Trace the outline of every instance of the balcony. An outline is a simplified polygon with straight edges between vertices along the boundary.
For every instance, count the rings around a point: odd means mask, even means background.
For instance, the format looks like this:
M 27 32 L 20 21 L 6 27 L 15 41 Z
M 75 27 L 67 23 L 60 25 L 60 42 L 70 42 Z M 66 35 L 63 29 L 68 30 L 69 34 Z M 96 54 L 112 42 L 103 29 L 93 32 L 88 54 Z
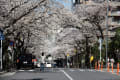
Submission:
M 115 12 L 109 11 L 108 16 L 120 16 L 120 11 L 113 11 Z
M 120 22 L 109 22 L 109 25 L 112 26 L 120 26 Z
M 117 7 L 115 6 L 120 6 L 120 2 L 118 1 L 111 1 L 109 2 L 110 6 Z
M 104 37 L 106 36 L 110 37 L 114 37 L 115 36 L 115 32 L 109 31 L 108 30 L 108 34 L 107 36 L 106 31 L 103 31 Z
M 114 37 L 115 36 L 115 32 L 113 32 L 109 31 L 108 34 L 109 37 Z
M 95 2 L 91 0 L 89 1 L 85 1 L 84 4 L 89 5 L 99 5 L 100 3 Z

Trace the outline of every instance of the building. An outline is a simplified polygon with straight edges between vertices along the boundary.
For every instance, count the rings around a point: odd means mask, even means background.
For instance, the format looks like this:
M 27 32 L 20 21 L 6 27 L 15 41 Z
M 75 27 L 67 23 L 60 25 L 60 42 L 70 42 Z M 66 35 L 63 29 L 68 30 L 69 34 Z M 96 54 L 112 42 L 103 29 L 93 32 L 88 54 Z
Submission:
M 118 28 L 120 28 L 120 0 L 109 0 L 109 6 L 108 19 L 108 37 L 111 37 L 109 38 L 114 37 L 115 33 L 115 30 Z M 104 35 L 106 33 L 104 30 Z
M 109 18 L 109 25 L 111 30 L 115 29 L 119 27 L 120 27 L 120 0 L 113 0 L 109 2 L 111 4 L 109 4 L 111 8 L 110 9 L 108 14 Z
M 100 3 L 104 1 L 105 0 L 73 0 L 74 5 L 79 4 L 89 4 L 92 3 L 90 4 L 95 3 Z
M 108 35 L 111 39 L 111 37 L 114 37 L 115 33 L 115 29 L 119 28 L 120 26 L 120 0 L 109 0 L 109 7 L 108 20 L 108 27 L 109 25 L 108 29 L 109 27 L 108 31 Z M 89 5 L 93 5 L 93 3 L 95 3 L 99 4 L 107 0 L 73 0 L 73 5 L 75 5 L 80 4 L 78 5 L 82 4 Z M 105 37 L 106 35 L 106 30 L 107 29 L 103 30 L 103 33 Z

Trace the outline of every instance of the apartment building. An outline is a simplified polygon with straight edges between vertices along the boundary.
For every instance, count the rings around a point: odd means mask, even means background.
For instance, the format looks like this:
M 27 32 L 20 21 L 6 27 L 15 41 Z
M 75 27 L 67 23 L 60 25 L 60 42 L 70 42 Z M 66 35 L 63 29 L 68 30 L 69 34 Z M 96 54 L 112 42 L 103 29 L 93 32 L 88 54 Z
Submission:
M 113 29 L 120 27 L 120 0 L 113 0 L 109 2 L 109 4 L 111 8 L 109 10 L 109 15 L 108 13 L 109 19 L 109 24 L 112 30 Z
M 115 29 L 119 28 L 120 26 L 120 0 L 109 0 L 109 7 L 108 20 L 108 27 L 109 25 L 108 29 L 109 27 L 108 36 L 111 37 L 109 38 L 114 37 L 115 33 Z M 73 4 L 75 5 L 79 4 L 92 5 L 97 3 L 98 4 L 102 3 L 103 2 L 107 0 L 74 0 Z M 106 30 L 103 31 L 104 36 L 106 36 Z
M 118 28 L 120 28 L 120 0 L 109 0 L 109 7 L 108 20 L 109 29 L 108 33 L 109 37 L 114 37 L 115 33 L 115 30 Z
M 100 3 L 104 1 L 105 0 L 73 0 L 74 5 L 79 4 L 89 4 L 96 3 Z

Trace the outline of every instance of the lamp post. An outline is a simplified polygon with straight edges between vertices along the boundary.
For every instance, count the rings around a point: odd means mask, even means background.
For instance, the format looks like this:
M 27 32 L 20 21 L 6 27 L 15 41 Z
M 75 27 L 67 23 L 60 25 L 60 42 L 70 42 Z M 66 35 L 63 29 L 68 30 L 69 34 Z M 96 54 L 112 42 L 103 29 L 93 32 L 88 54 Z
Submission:
M 108 18 L 109 6 L 109 0 L 107 0 L 107 8 L 106 21 L 106 69 L 107 67 L 107 63 L 108 51 Z

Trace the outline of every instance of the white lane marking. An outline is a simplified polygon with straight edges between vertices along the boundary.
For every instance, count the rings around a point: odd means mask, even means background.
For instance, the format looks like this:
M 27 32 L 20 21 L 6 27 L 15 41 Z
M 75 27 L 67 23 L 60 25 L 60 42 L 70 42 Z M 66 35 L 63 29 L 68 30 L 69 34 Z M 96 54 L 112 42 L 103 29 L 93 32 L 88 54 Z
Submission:
M 31 72 L 35 70 L 29 70 L 27 71 L 31 71 Z
M 96 72 L 94 69 L 93 72 Z
M 91 69 L 90 71 L 93 72 L 97 72 L 95 70 Z
M 72 72 L 76 70 L 70 69 L 71 73 Z
M 82 72 L 86 70 L 80 69 L 78 70 Z
M 92 72 L 97 72 L 94 70 L 90 69 L 87 71 Z
M 59 70 L 65 74 L 65 76 L 69 78 L 69 80 L 75 80 L 63 70 Z
M 94 70 L 90 69 L 86 70 L 82 69 L 79 69 L 80 72 L 86 72 L 84 71 L 93 72 L 97 72 Z
M 18 70 L 22 72 L 22 71 L 26 71 L 24 70 Z

